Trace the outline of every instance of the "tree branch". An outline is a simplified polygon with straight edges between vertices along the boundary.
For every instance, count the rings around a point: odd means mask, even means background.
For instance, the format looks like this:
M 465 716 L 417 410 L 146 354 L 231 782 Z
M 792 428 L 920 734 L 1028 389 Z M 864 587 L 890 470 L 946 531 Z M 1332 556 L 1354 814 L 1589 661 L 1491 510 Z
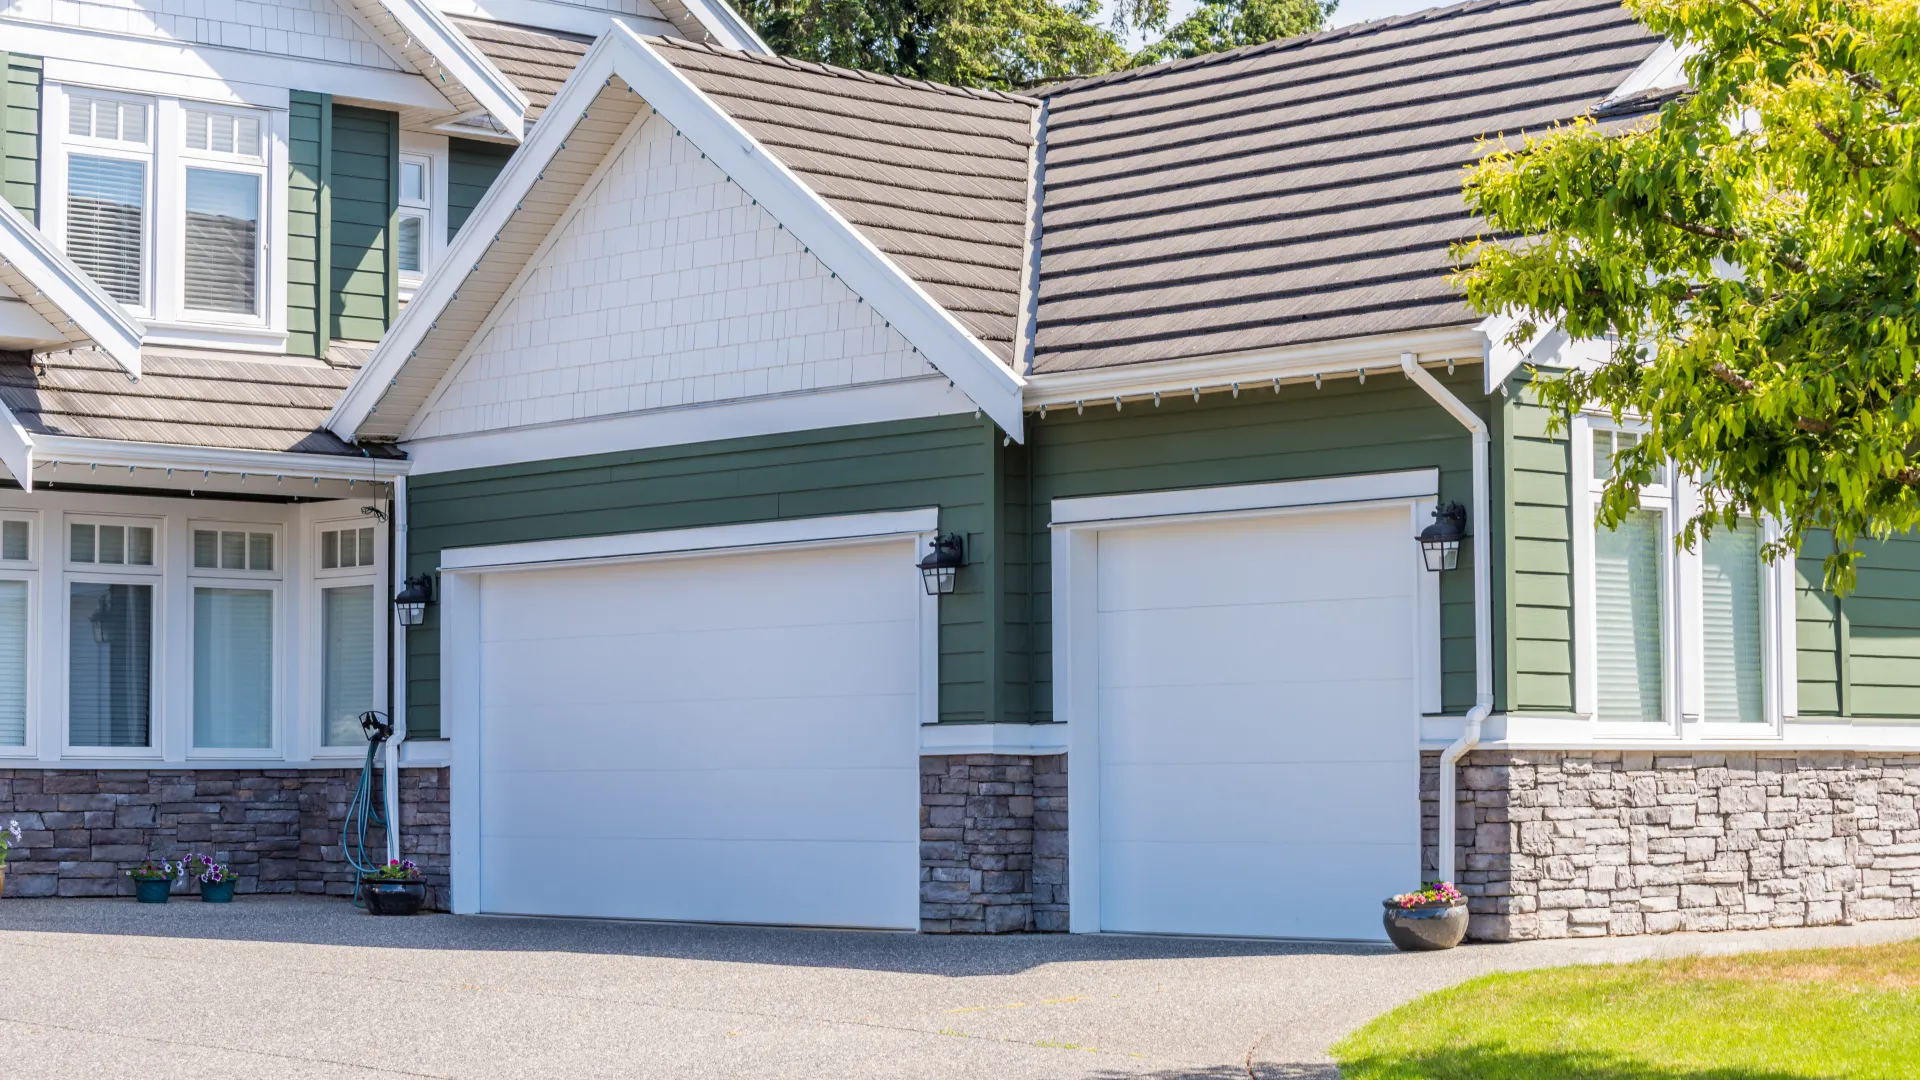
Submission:
M 1825 434 L 1831 432 L 1832 425 L 1826 422 L 1804 417 L 1796 418 L 1795 425 L 1799 430 L 1812 434 Z
M 1712 365 L 1711 370 L 1714 375 L 1729 385 L 1744 393 L 1752 393 L 1756 388 L 1757 384 L 1736 372 L 1723 362 L 1717 362 Z
M 1698 223 L 1682 221 L 1664 213 L 1655 213 L 1656 219 L 1678 230 L 1699 237 L 1729 243 L 1750 242 L 1753 238 L 1737 231 Z M 1797 273 L 1807 273 L 1809 268 L 1803 261 L 1776 251 L 1771 253 L 1771 257 L 1780 264 Z
M 1822 121 L 1814 121 L 1813 127 L 1829 141 L 1848 161 L 1852 167 L 1856 177 L 1864 170 L 1882 168 L 1878 164 L 1866 162 L 1848 145 L 1842 136 L 1835 133 Z M 1887 220 L 1899 231 L 1915 244 L 1920 246 L 1920 230 L 1898 217 L 1889 216 Z

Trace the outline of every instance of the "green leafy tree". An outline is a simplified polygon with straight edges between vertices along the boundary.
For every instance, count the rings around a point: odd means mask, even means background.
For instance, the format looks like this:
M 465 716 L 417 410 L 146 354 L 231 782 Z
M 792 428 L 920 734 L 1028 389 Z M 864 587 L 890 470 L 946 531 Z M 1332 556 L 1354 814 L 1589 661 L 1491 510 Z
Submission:
M 1655 32 L 1697 50 L 1685 63 L 1692 90 L 1663 106 L 1656 118 L 1618 126 L 1583 120 L 1490 154 L 1467 175 L 1466 200 L 1506 240 L 1484 238 L 1455 252 L 1464 267 L 1456 279 L 1475 309 L 1518 317 L 1515 341 L 1555 322 L 1576 337 L 1613 341 L 1607 360 L 1591 368 L 1536 382 L 1563 419 L 1587 407 L 1644 420 L 1651 432 L 1622 458 L 1601 502 L 1602 523 L 1617 526 L 1663 461 L 1704 482 L 1702 506 L 1685 524 L 1683 542 L 1763 514 L 1781 522 L 1785 538 L 1768 555 L 1797 551 L 1809 530 L 1831 529 L 1837 552 L 1825 564 L 1827 584 L 1841 592 L 1852 588 L 1860 541 L 1920 527 L 1920 420 L 1915 414 L 1920 343 L 1920 3 L 1915 0 L 1627 0 L 1627 7 Z
M 1131 66 L 1142 66 L 1291 37 L 1318 31 L 1337 7 L 1338 0 L 1204 0 L 1191 14 L 1166 30 L 1164 34 L 1137 52 L 1130 60 Z M 1163 12 L 1166 0 L 1158 0 Z

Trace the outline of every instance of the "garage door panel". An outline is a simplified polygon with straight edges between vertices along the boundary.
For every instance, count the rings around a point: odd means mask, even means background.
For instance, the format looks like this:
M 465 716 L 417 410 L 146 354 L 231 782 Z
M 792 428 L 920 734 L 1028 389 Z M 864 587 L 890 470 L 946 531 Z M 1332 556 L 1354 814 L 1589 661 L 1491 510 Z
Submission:
M 569 822 L 566 833 L 586 836 L 684 840 L 883 841 L 902 839 L 899 823 L 874 816 L 876 804 L 897 803 L 902 790 L 918 786 L 917 769 L 754 769 L 732 768 L 713 770 L 494 771 L 482 809 L 484 831 L 488 836 L 553 835 L 555 821 Z
M 1103 843 L 1101 847 L 1102 926 L 1106 930 L 1365 940 L 1383 940 L 1380 900 L 1407 889 L 1418 873 L 1418 852 L 1415 844 L 1285 843 Z
M 841 695 L 849 685 L 871 686 L 883 694 L 911 694 L 917 692 L 919 640 L 916 623 L 904 621 L 591 638 L 565 637 L 542 641 L 489 642 L 483 645 L 482 693 L 491 704 L 512 705 L 549 701 L 583 704 L 622 701 L 639 703 L 685 700 L 829 697 Z M 562 680 L 526 677 L 541 672 L 576 672 L 585 677 Z M 818 647 L 824 634 L 840 646 L 831 650 Z
M 798 723 L 783 709 L 762 707 L 760 702 L 690 701 L 637 707 L 624 703 L 583 705 L 549 704 L 487 709 L 482 726 L 483 752 L 489 760 L 527 769 L 602 769 L 611 761 L 643 761 L 653 768 L 896 767 L 917 753 L 916 726 L 900 722 L 902 714 L 915 708 L 916 698 L 908 696 L 815 698 L 813 704 L 835 718 L 837 739 L 822 740 L 812 724 Z
M 1305 514 L 1240 521 L 1157 526 L 1101 533 L 1099 544 L 1101 572 L 1096 601 L 1100 611 L 1221 606 L 1251 603 L 1397 595 L 1405 592 L 1414 557 L 1404 509 Z M 1381 580 L 1383 566 L 1397 571 Z
M 554 838 L 490 838 L 482 845 L 482 889 L 492 912 L 514 914 L 913 929 L 918 925 L 917 896 L 911 891 L 873 889 L 872 882 L 918 877 L 918 848 L 915 842 L 849 844 L 812 841 L 685 841 L 630 839 Z M 567 866 L 561 889 L 511 867 Z
M 1101 613 L 1099 618 L 1101 682 L 1107 686 L 1206 685 L 1227 681 L 1349 680 L 1407 667 L 1412 657 L 1413 606 L 1407 597 Z M 1184 643 L 1179 649 L 1165 647 L 1170 640 Z
M 1103 767 L 1101 796 L 1102 830 L 1131 840 L 1165 842 L 1228 840 L 1258 841 L 1294 837 L 1323 842 L 1361 843 L 1397 835 L 1411 837 L 1418 817 L 1417 773 L 1401 762 L 1353 762 L 1164 764 Z M 1168 812 L 1166 793 L 1178 793 L 1177 812 Z
M 1141 687 L 1102 691 L 1099 699 L 1102 761 L 1107 764 L 1223 761 L 1270 762 L 1366 759 L 1404 761 L 1406 739 L 1417 737 L 1416 687 L 1410 679 L 1362 679 L 1337 682 Z

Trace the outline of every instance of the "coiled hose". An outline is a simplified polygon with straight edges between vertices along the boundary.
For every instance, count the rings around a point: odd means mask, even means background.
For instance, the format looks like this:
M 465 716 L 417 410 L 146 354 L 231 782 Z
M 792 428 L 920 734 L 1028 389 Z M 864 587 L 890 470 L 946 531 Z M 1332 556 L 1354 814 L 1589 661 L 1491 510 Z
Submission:
M 376 765 L 381 746 L 393 735 L 393 726 L 385 715 L 375 710 L 361 714 L 360 723 L 368 742 L 367 754 L 356 792 L 349 804 L 343 822 L 341 840 L 346 859 L 356 872 L 353 901 L 356 906 L 365 906 L 360 889 L 366 876 L 377 871 L 387 860 L 371 858 L 367 850 L 367 835 L 371 824 L 386 828 L 388 823 L 379 807 L 385 800 L 374 798 Z

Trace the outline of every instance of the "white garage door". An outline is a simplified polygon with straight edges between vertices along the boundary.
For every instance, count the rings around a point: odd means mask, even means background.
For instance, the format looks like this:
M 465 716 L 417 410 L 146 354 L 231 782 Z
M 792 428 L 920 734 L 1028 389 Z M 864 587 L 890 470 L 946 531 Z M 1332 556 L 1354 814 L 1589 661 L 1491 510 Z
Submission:
M 1380 899 L 1412 887 L 1419 877 L 1417 614 L 1418 560 L 1405 507 L 1298 514 L 1223 522 L 1143 527 L 1100 533 L 1098 563 L 1101 927 L 1106 930 L 1351 939 L 1381 938 Z
M 899 542 L 486 575 L 480 587 L 480 908 L 488 912 L 731 922 L 912 928 L 918 926 L 918 750 L 921 588 L 911 545 Z

